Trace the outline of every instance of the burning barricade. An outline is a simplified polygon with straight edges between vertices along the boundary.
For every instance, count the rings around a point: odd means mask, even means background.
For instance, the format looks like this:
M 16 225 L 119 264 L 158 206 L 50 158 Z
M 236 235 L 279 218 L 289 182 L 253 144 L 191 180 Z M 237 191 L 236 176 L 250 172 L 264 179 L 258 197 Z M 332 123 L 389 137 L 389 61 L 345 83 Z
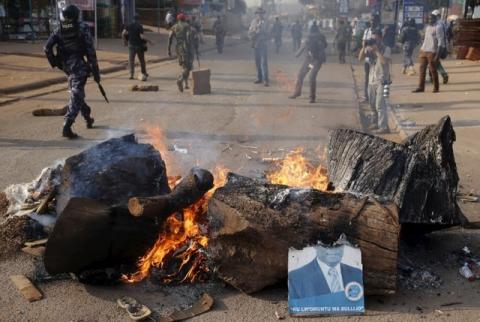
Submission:
M 109 281 L 138 282 L 150 276 L 162 283 L 201 282 L 215 276 L 245 293 L 253 293 L 287 278 L 288 248 L 300 249 L 318 242 L 333 243 L 342 235 L 362 250 L 365 290 L 367 294 L 390 294 L 396 291 L 397 258 L 401 228 L 407 233 L 430 231 L 461 224 L 464 219 L 456 203 L 458 179 L 452 147 L 455 137 L 450 119 L 446 117 L 400 144 L 355 131 L 342 129 L 330 131 L 327 166 L 312 166 L 299 149 L 278 161 L 277 168 L 266 174 L 266 178 L 248 178 L 219 167 L 212 172 L 195 167 L 182 178 L 166 176 L 171 164 L 164 141 L 155 136 L 151 144 L 139 144 L 133 135 L 109 140 L 67 159 L 65 163 L 42 173 L 41 178 L 27 187 L 9 188 L 3 196 L 8 204 L 7 216 L 14 216 L 23 210 L 35 221 L 46 212 L 57 220 L 49 228 L 44 260 L 46 269 L 50 274 L 75 273 L 85 282 L 100 281 L 98 273 Z M 114 268 L 114 275 L 101 273 L 106 268 Z

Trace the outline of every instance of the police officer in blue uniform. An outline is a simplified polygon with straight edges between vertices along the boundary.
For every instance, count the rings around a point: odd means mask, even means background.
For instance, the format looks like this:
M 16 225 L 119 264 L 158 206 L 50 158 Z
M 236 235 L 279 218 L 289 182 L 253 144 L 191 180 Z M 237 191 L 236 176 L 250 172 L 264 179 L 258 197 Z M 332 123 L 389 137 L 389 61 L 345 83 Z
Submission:
M 94 120 L 91 116 L 91 108 L 85 103 L 85 85 L 88 77 L 92 75 L 96 83 L 100 83 L 100 73 L 97 60 L 96 53 L 91 35 L 87 25 L 83 22 L 79 21 L 80 10 L 75 5 L 68 5 L 62 12 L 63 18 L 59 29 L 54 32 L 49 38 L 45 45 L 44 50 L 48 60 L 52 67 L 56 67 L 63 70 L 68 77 L 68 85 L 70 94 L 70 98 L 62 132 L 63 137 L 71 139 L 79 137 L 71 129 L 79 111 L 85 119 L 88 130 L 93 127 Z

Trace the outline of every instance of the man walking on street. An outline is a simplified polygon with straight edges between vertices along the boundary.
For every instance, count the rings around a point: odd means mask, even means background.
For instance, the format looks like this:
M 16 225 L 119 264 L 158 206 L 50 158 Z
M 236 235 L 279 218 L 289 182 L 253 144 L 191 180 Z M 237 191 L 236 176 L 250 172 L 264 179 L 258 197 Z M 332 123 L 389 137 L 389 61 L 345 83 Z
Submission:
M 362 49 L 364 50 L 367 41 L 372 38 L 373 32 L 374 31 L 379 28 L 379 16 L 377 15 L 373 15 L 366 30 L 364 32 L 362 40 Z M 365 57 L 364 66 L 364 72 L 365 76 L 364 81 L 364 101 L 368 101 L 368 92 L 369 74 L 370 70 L 369 57 Z
M 268 52 L 269 30 L 268 24 L 264 17 L 266 12 L 263 8 L 259 7 L 255 12 L 256 16 L 255 19 L 251 22 L 248 33 L 252 42 L 252 47 L 254 48 L 255 62 L 256 67 L 257 71 L 257 79 L 254 84 L 260 84 L 263 82 L 265 86 L 269 86 L 268 65 Z
M 275 46 L 275 50 L 277 54 L 278 54 L 282 44 L 282 38 L 283 26 L 280 21 L 279 17 L 276 17 L 275 19 L 275 23 L 273 24 L 272 31 L 272 36 L 274 40 Z
M 359 60 L 369 56 L 370 65 L 369 82 L 369 94 L 368 92 L 369 101 L 373 114 L 372 124 L 370 128 L 371 130 L 375 130 L 377 134 L 389 133 L 388 125 L 387 106 L 386 98 L 388 95 L 388 89 L 391 83 L 390 76 L 391 52 L 391 48 L 385 45 L 383 42 L 382 32 L 378 29 L 372 34 L 373 38 L 367 41 L 364 48 L 359 52 Z
M 424 39 L 421 48 L 419 55 L 419 65 L 420 63 L 419 72 L 419 86 L 412 92 L 415 93 L 424 92 L 425 88 L 425 81 L 426 75 L 427 65 L 432 75 L 432 79 L 434 87 L 433 92 L 435 93 L 439 92 L 439 79 L 437 69 L 437 62 L 439 59 L 439 43 L 441 43 L 441 38 L 439 38 L 436 17 L 435 15 L 431 14 L 429 17 L 428 25 L 426 26 Z
M 148 75 L 146 69 L 145 56 L 145 52 L 147 48 L 147 42 L 151 44 L 153 43 L 144 37 L 144 30 L 142 25 L 138 22 L 139 16 L 138 14 L 135 14 L 133 22 L 128 25 L 122 32 L 122 36 L 125 42 L 128 46 L 129 52 L 129 67 L 130 75 L 129 79 L 134 79 L 135 60 L 135 56 L 137 56 L 139 60 L 141 68 L 141 75 L 139 79 L 146 82 Z
M 299 71 L 295 87 L 295 92 L 288 98 L 294 99 L 300 96 L 301 94 L 303 83 L 306 74 L 310 72 L 310 103 L 314 103 L 316 99 L 316 80 L 318 72 L 326 59 L 325 50 L 327 46 L 327 42 L 325 37 L 319 30 L 315 22 L 313 23 L 309 30 L 306 40 L 302 47 L 296 52 L 296 57 L 298 57 L 305 51 L 306 53 L 304 61 Z
M 448 35 L 447 28 L 448 30 L 447 22 L 442 19 L 440 10 L 435 10 L 431 13 L 437 17 L 437 25 L 436 23 L 437 31 L 437 36 L 439 40 L 438 47 L 439 45 L 439 58 L 437 62 L 437 71 L 441 75 L 443 80 L 443 84 L 447 84 L 449 79 L 449 75 L 441 63 L 441 59 L 445 59 L 448 54 Z
M 62 132 L 63 137 L 71 139 L 79 137 L 71 129 L 79 111 L 85 119 L 88 130 L 93 127 L 94 120 L 91 116 L 91 108 L 85 103 L 85 85 L 89 76 L 93 75 L 95 82 L 100 83 L 100 73 L 95 50 L 88 26 L 79 20 L 80 9 L 73 5 L 68 5 L 62 12 L 63 17 L 59 29 L 54 32 L 48 39 L 44 48 L 48 60 L 52 67 L 57 67 L 65 72 L 68 77 L 68 85 L 70 94 L 70 98 Z M 53 48 L 56 47 L 56 56 Z M 83 60 L 85 56 L 87 61 Z
M 346 54 L 346 50 L 347 42 L 349 37 L 349 33 L 344 21 L 340 19 L 339 23 L 339 27 L 336 34 L 335 38 L 335 42 L 337 47 L 339 57 L 339 61 L 342 65 L 346 62 L 345 58 Z
M 193 66 L 194 54 L 193 32 L 190 25 L 186 21 L 186 16 L 181 12 L 177 17 L 177 23 L 171 27 L 168 42 L 168 56 L 171 57 L 171 45 L 174 37 L 176 40 L 176 52 L 179 64 L 182 69 L 182 71 L 177 80 L 177 85 L 180 92 L 183 92 L 184 86 L 188 90 L 188 78 Z
M 226 31 L 220 15 L 219 15 L 213 25 L 213 30 L 215 34 L 217 51 L 219 53 L 223 53 L 224 42 Z
M 415 20 L 412 18 L 406 22 L 405 26 L 401 29 L 400 41 L 403 45 L 404 56 L 403 69 L 403 74 L 406 74 L 408 69 L 410 69 L 413 76 L 415 73 L 414 67 L 414 63 L 412 58 L 413 52 L 419 40 L 419 33 L 416 24 Z
M 294 52 L 297 52 L 300 47 L 302 38 L 303 28 L 298 19 L 297 19 L 293 25 L 291 27 L 291 33 L 293 45 L 293 48 Z

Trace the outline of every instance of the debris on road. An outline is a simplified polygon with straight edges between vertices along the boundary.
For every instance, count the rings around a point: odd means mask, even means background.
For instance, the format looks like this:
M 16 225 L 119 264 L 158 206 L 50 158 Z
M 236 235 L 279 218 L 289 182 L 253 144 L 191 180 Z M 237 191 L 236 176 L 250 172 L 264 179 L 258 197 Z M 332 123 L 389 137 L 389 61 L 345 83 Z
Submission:
M 277 319 L 277 320 L 281 320 L 285 319 L 285 315 L 281 314 L 277 311 L 275 311 L 275 315 Z
M 179 311 L 175 311 L 169 315 L 165 317 L 160 318 L 155 322 L 169 322 L 180 321 L 192 318 L 196 316 L 206 312 L 210 310 L 214 303 L 213 299 L 208 293 L 204 293 L 197 302 L 196 302 L 189 308 L 185 310 Z
M 468 192 L 470 193 L 457 193 L 457 199 L 464 203 L 468 202 L 475 203 L 479 202 L 479 197 L 474 195 L 473 192 Z
M 54 109 L 43 108 L 41 109 L 36 109 L 32 111 L 32 115 L 35 116 L 63 116 L 67 113 L 68 107 L 69 106 L 63 106 L 65 107 Z
M 210 69 L 199 69 L 197 70 L 193 70 L 191 73 L 193 84 L 192 89 L 192 93 L 193 95 L 197 95 L 210 94 L 211 93 L 210 76 L 211 76 Z
M 119 307 L 125 309 L 132 320 L 137 321 L 145 319 L 150 316 L 152 312 L 151 311 L 148 307 L 140 303 L 135 299 L 131 297 L 126 296 L 121 298 L 117 299 L 117 303 Z
M 130 87 L 130 91 L 147 92 L 153 91 L 157 91 L 159 90 L 159 86 L 157 85 L 133 85 Z
M 475 281 L 476 279 L 476 277 L 471 270 L 468 263 L 464 263 L 464 264 L 459 270 L 460 275 L 462 276 L 471 282 Z
M 42 293 L 34 286 L 28 278 L 23 275 L 11 275 L 10 279 L 14 285 L 20 292 L 23 296 L 26 299 L 30 302 L 36 301 L 42 299 L 43 297 Z
M 262 162 L 267 163 L 273 163 L 278 162 L 282 160 L 282 158 L 276 157 L 264 157 L 263 159 L 262 157 Z

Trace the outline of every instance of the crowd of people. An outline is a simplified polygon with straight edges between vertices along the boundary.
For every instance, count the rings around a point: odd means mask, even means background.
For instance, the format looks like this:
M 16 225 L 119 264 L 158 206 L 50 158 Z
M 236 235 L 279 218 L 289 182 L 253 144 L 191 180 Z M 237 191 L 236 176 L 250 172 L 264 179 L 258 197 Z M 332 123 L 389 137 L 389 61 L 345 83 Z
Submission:
M 347 53 L 358 51 L 358 58 L 363 62 L 365 75 L 364 84 L 364 101 L 369 103 L 373 114 L 370 129 L 380 134 L 389 132 L 387 114 L 387 108 L 391 77 L 392 49 L 396 42 L 386 41 L 390 37 L 388 28 L 381 28 L 379 16 L 373 14 L 370 21 L 366 23 L 360 39 L 358 29 L 358 21 L 353 26 L 343 19 L 339 19 L 334 41 L 340 63 L 345 64 Z M 100 84 L 100 73 L 91 36 L 85 24 L 79 20 L 79 9 L 71 4 L 63 10 L 63 20 L 58 31 L 54 32 L 46 43 L 45 50 L 48 59 L 52 66 L 62 69 L 68 77 L 70 99 L 62 133 L 64 137 L 71 138 L 78 137 L 70 128 L 79 112 L 85 118 L 88 128 L 92 128 L 94 120 L 91 116 L 91 108 L 86 104 L 84 87 L 89 76 L 93 76 L 95 81 Z M 422 41 L 415 19 L 408 20 L 400 30 L 398 40 L 403 49 L 403 74 L 415 75 L 413 54 L 416 47 L 421 44 L 419 52 L 419 83 L 414 93 L 425 92 L 427 66 L 433 87 L 433 94 L 440 90 L 439 73 L 445 85 L 449 82 L 448 74 L 440 61 L 448 56 L 448 45 L 452 37 L 451 26 L 441 19 L 440 11 L 435 10 L 429 16 Z M 292 47 L 296 57 L 305 56 L 297 75 L 294 91 L 288 98 L 295 99 L 301 95 L 304 79 L 309 73 L 310 91 L 309 95 L 310 103 L 316 102 L 316 80 L 318 72 L 326 60 L 327 39 L 313 18 L 305 26 L 297 19 L 289 28 L 291 33 Z M 168 56 L 172 56 L 172 46 L 175 39 L 175 51 L 181 71 L 177 79 L 178 90 L 182 92 L 189 88 L 188 79 L 196 57 L 199 61 L 199 48 L 202 41 L 202 26 L 194 16 L 189 18 L 183 13 L 176 14 L 169 12 L 166 17 L 166 25 L 169 30 L 168 45 Z M 275 52 L 278 54 L 283 45 L 282 38 L 284 27 L 278 16 L 270 23 L 263 8 L 258 7 L 248 29 L 255 60 L 256 74 L 255 84 L 269 85 L 268 51 L 269 43 L 273 41 Z M 135 57 L 139 58 L 141 72 L 139 80 L 146 81 L 148 77 L 145 61 L 145 52 L 152 41 L 145 37 L 143 28 L 139 21 L 139 16 L 135 15 L 133 21 L 123 29 L 122 38 L 129 51 L 129 69 L 130 79 L 134 79 Z M 218 53 L 222 53 L 226 31 L 225 23 L 220 15 L 212 26 Z M 304 29 L 308 30 L 302 43 Z

